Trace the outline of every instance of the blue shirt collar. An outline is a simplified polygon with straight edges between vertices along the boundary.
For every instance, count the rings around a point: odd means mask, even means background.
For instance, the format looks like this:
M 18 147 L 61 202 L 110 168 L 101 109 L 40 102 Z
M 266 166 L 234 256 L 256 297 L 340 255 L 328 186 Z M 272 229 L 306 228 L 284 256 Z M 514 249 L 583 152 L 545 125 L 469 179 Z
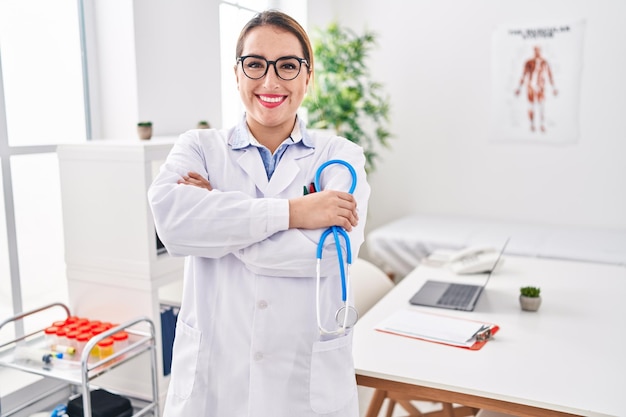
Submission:
M 250 146 L 259 145 L 255 138 L 252 135 L 246 123 L 246 115 L 244 114 L 242 119 L 236 127 L 236 131 L 231 143 L 232 149 L 242 149 Z M 297 117 L 296 122 L 290 136 L 294 144 L 300 142 L 305 146 L 311 148 L 315 147 L 307 131 L 303 120 L 299 117 Z

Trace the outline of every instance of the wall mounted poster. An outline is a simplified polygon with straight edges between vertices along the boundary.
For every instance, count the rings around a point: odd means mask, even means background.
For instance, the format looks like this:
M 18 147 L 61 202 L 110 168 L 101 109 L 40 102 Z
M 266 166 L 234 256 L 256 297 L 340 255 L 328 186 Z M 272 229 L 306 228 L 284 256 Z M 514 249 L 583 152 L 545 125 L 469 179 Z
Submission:
M 584 21 L 576 22 L 555 22 L 549 24 L 501 25 L 494 30 L 492 44 L 492 139 L 498 141 L 517 141 L 551 143 L 576 143 L 579 137 L 579 113 L 583 47 Z

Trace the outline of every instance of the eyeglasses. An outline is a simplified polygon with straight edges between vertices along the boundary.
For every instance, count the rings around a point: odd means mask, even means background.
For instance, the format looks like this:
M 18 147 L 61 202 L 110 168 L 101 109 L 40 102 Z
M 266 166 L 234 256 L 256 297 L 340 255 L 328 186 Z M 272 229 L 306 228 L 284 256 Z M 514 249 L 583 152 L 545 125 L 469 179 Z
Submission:
M 246 76 L 251 79 L 256 80 L 263 78 L 267 73 L 269 66 L 273 65 L 277 76 L 283 80 L 289 81 L 295 79 L 300 73 L 302 64 L 309 66 L 307 60 L 299 57 L 291 56 L 281 57 L 274 61 L 269 61 L 263 57 L 255 55 L 249 55 L 245 56 L 237 57 L 237 63 L 241 62 L 243 71 Z

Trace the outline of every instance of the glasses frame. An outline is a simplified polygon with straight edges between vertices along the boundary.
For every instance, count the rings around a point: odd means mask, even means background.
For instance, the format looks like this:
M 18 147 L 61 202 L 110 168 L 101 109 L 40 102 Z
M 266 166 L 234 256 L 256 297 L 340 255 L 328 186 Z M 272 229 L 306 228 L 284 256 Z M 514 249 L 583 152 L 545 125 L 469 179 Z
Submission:
M 242 70 L 245 76 L 253 80 L 258 80 L 263 78 L 266 76 L 270 66 L 274 66 L 276 76 L 282 80 L 286 81 L 290 81 L 295 79 L 299 76 L 303 63 L 309 70 L 309 64 L 306 59 L 295 56 L 286 56 L 280 57 L 273 61 L 267 60 L 265 57 L 257 55 L 246 55 L 244 56 L 237 57 L 237 65 L 240 61 L 241 63 Z M 278 71 L 276 64 L 280 61 L 287 59 L 294 59 L 298 61 L 300 65 L 296 74 L 293 78 L 285 78 L 281 76 Z M 260 76 L 255 78 L 250 76 L 246 72 L 243 63 L 246 58 L 253 58 L 266 61 L 265 72 Z

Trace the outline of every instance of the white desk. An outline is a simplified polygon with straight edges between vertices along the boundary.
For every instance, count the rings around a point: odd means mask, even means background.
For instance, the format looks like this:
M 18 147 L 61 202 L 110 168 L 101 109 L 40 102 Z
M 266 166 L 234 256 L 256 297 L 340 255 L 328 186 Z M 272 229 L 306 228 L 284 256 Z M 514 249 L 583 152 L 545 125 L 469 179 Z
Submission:
M 364 316 L 357 324 L 354 331 L 354 357 L 358 384 L 365 386 L 408 393 L 424 398 L 505 412 L 522 416 L 578 415 L 591 416 L 624 416 L 626 412 L 626 323 L 626 268 L 621 266 L 506 256 L 504 263 L 492 277 L 474 312 L 465 312 L 410 306 L 408 300 L 420 287 L 426 279 L 482 281 L 485 277 L 456 276 L 446 270 L 422 266 L 413 271 Z M 478 352 L 379 332 L 373 328 L 397 309 L 410 308 L 496 323 L 501 326 L 499 333 Z M 538 312 L 522 312 L 518 303 L 519 287 L 525 285 L 541 286 L 543 304 Z

